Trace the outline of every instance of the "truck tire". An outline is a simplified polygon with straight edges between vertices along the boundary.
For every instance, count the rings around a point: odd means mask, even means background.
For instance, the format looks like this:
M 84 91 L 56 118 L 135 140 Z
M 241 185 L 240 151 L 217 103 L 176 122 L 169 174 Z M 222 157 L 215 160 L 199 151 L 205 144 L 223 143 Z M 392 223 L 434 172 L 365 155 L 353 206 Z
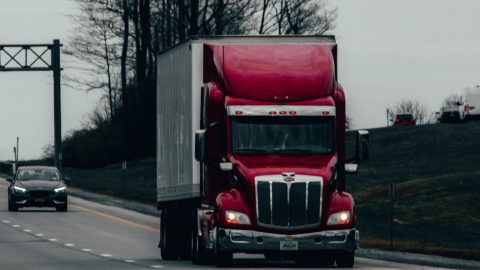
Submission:
M 204 265 L 213 264 L 213 252 L 205 248 L 203 244 L 200 239 L 198 230 L 199 226 L 196 211 L 194 211 L 193 220 L 192 234 L 191 241 L 192 239 L 191 255 L 191 259 L 193 264 L 196 265 Z
M 354 259 L 355 253 L 354 251 L 350 251 L 344 250 L 346 251 L 338 251 L 336 255 L 336 263 L 338 267 L 343 268 L 352 268 L 354 264 Z
M 188 211 L 191 211 L 191 207 L 174 206 L 163 209 L 161 214 L 160 241 L 161 257 L 165 260 L 189 259 L 191 254 L 191 216 Z
M 231 252 L 221 250 L 220 246 L 217 238 L 217 244 L 216 242 L 215 249 L 214 258 L 216 267 L 228 267 L 232 265 L 233 263 L 233 253 Z

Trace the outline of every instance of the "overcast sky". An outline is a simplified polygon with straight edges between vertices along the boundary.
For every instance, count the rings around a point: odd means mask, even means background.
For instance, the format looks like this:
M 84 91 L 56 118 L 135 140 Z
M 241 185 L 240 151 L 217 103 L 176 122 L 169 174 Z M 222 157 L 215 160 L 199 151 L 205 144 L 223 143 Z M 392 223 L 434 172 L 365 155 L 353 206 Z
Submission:
M 346 90 L 348 114 L 353 118 L 355 128 L 379 127 L 386 125 L 385 108 L 404 98 L 414 98 L 428 105 L 432 111 L 438 110 L 443 98 L 453 93 L 460 93 L 464 87 L 480 84 L 480 37 L 479 33 L 480 19 L 480 1 L 472 0 L 443 1 L 439 0 L 330 0 L 330 6 L 338 6 L 339 14 L 336 28 L 333 32 L 337 37 L 339 48 L 339 79 Z M 16 136 L 20 137 L 20 159 L 41 157 L 43 146 L 53 142 L 53 78 L 50 72 L 24 72 L 8 73 L 2 72 L 0 76 L 0 160 L 12 159 Z M 56 37 L 66 44 L 74 24 L 68 15 L 76 12 L 74 1 L 66 0 L 0 0 L 0 44 L 11 43 L 50 43 Z M 98 101 L 99 93 L 85 93 L 62 86 L 62 131 L 64 135 L 70 130 L 80 128 L 86 117 Z M 67 69 L 63 72 L 71 74 L 73 70 Z M 61 63 L 67 67 L 64 56 Z

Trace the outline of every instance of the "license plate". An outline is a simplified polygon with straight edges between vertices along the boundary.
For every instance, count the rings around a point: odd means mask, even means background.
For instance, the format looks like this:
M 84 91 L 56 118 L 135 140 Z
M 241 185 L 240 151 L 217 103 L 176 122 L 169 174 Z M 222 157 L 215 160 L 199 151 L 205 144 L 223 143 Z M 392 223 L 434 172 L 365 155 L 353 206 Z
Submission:
M 46 202 L 45 201 L 45 199 L 43 198 L 35 198 L 35 202 L 40 203 Z
M 280 241 L 280 250 L 298 250 L 298 241 Z

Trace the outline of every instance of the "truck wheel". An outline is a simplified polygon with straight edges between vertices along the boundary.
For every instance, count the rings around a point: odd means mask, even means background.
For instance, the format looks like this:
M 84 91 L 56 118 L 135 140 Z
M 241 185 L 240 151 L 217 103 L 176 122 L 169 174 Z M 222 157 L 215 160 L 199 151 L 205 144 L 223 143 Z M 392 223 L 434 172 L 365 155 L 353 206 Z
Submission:
M 215 246 L 215 255 L 214 253 L 215 263 L 216 267 L 228 267 L 232 265 L 233 263 L 233 253 L 231 252 L 221 250 L 217 239 L 217 242 Z
M 174 232 L 170 227 L 171 222 L 169 220 L 168 209 L 163 209 L 161 215 L 160 238 L 160 243 L 161 255 L 162 259 L 167 260 L 174 260 L 178 259 L 178 255 Z M 172 217 L 173 219 L 173 214 Z
M 354 264 L 354 258 L 355 252 L 353 251 L 338 251 L 336 255 L 336 263 L 338 267 L 343 268 L 352 268 Z
M 161 257 L 165 260 L 189 259 L 191 254 L 191 216 L 189 213 L 192 208 L 187 206 L 175 206 L 162 210 L 161 216 L 160 241 Z
M 199 226 L 198 223 L 197 214 L 194 210 L 192 234 L 191 240 L 192 238 L 191 259 L 193 264 L 198 265 L 205 265 L 212 264 L 213 262 L 213 252 L 205 248 L 199 236 L 198 230 Z

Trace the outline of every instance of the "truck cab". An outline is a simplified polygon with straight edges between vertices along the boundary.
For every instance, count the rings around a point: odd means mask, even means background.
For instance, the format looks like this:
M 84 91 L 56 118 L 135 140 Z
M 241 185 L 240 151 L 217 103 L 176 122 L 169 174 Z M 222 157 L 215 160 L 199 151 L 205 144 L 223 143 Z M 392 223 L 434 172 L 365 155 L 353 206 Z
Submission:
M 345 191 L 346 174 L 356 174 L 359 161 L 368 159 L 368 132 L 358 132 L 355 157 L 347 159 L 345 155 L 345 94 L 337 79 L 335 38 L 331 36 L 287 37 L 209 37 L 195 39 L 158 56 L 159 81 L 157 114 L 158 118 L 158 161 L 157 174 L 158 206 L 162 211 L 160 248 L 163 259 L 191 258 L 194 263 L 200 264 L 214 262 L 218 267 L 231 265 L 234 253 L 261 253 L 268 259 L 276 258 L 291 259 L 301 265 L 336 263 L 339 267 L 353 267 L 354 255 L 359 243 L 359 233 L 355 227 L 356 214 L 353 197 Z M 179 79 L 172 70 L 184 74 Z

